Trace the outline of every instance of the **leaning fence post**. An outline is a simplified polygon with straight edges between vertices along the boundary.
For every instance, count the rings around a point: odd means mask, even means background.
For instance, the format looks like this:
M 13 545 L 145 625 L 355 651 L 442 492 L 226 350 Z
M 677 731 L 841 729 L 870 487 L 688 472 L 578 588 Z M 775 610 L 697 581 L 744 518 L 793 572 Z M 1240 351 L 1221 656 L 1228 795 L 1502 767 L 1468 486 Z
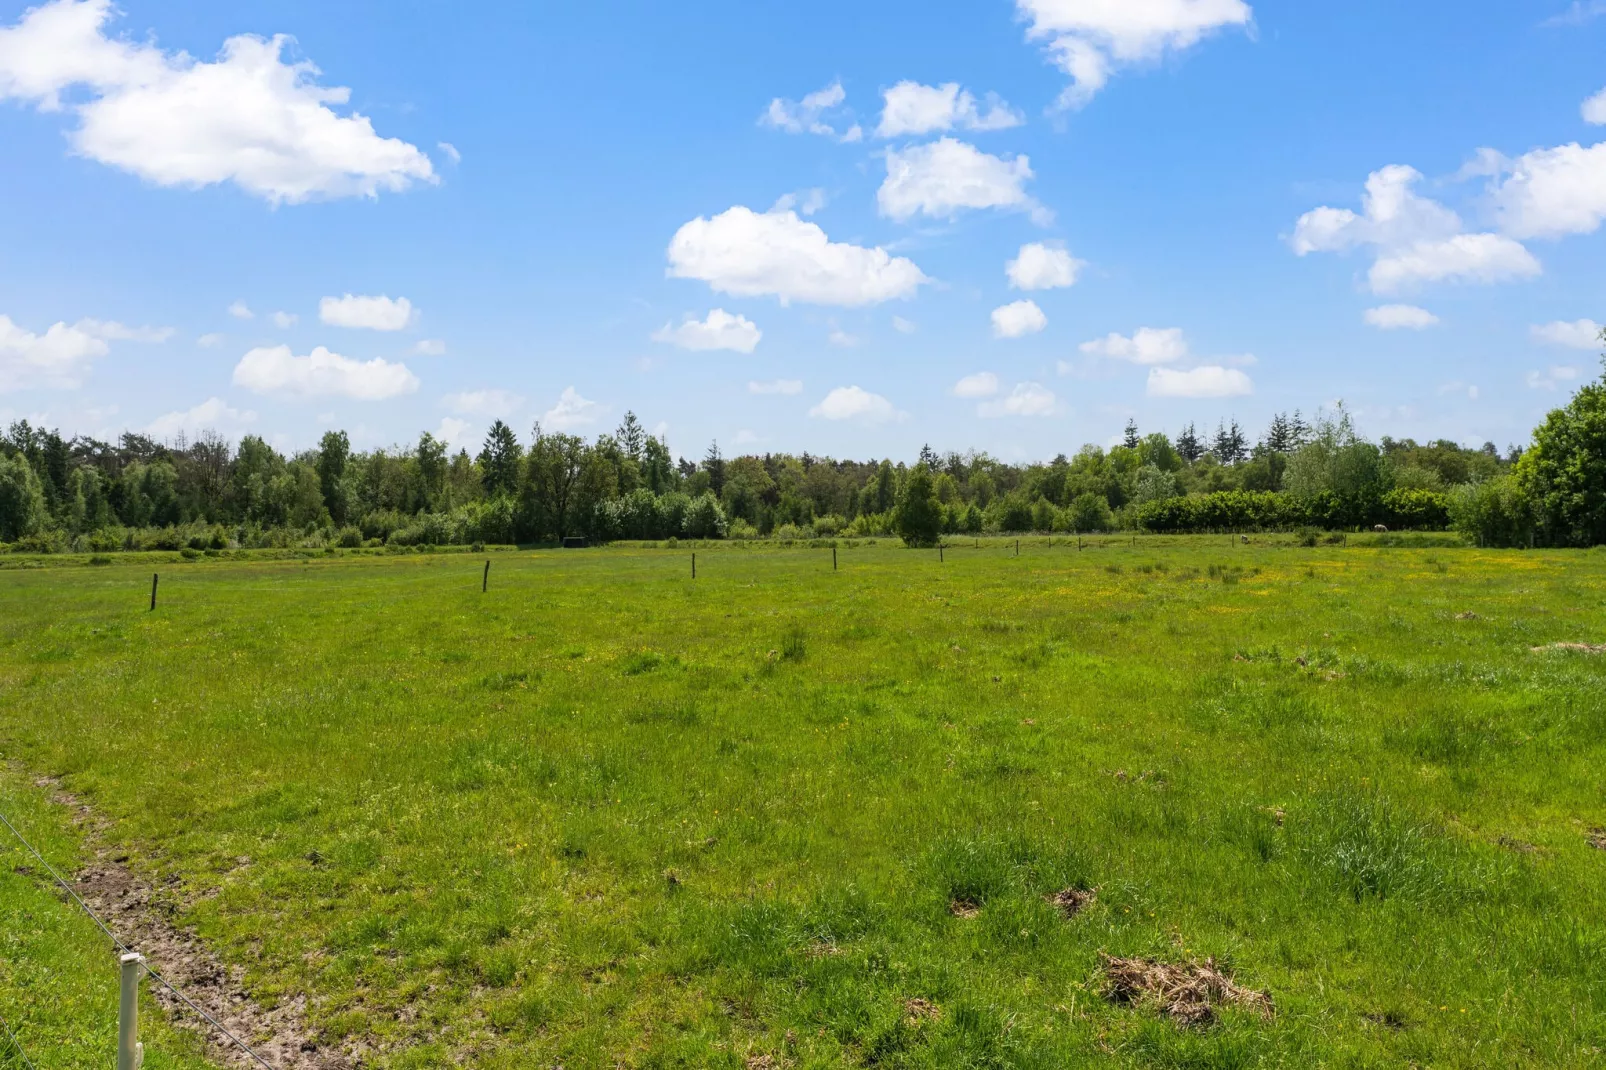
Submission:
M 939 563 L 943 563 L 943 547 L 941 543 L 939 543 Z
M 490 568 L 490 561 L 486 560 L 484 568 L 484 572 L 482 578 L 482 593 L 486 592 L 488 588 L 488 576 Z
M 691 556 L 691 576 L 695 581 L 696 575 L 696 555 L 694 551 Z
M 135 953 L 127 953 L 120 957 L 121 974 L 118 1032 L 118 1070 L 139 1070 L 143 1061 L 143 1045 L 137 1040 L 138 1028 L 138 989 L 140 974 L 144 966 L 144 957 Z
M 153 579 L 151 591 L 150 606 L 151 611 L 155 610 L 157 602 L 157 591 L 159 574 L 153 573 Z
M 833 571 L 837 571 L 837 548 L 833 546 L 832 550 L 833 556 Z

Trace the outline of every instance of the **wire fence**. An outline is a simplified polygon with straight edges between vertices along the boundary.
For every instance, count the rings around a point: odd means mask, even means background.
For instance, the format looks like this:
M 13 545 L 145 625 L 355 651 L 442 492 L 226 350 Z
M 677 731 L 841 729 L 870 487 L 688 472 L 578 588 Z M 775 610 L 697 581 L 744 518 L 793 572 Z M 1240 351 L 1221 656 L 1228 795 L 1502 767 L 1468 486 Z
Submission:
M 7 1041 L 26 1070 L 34 1070 L 34 1066 L 12 1028 L 9 1022 L 4 1016 L 0 1016 L 0 1026 L 3 1026 Z
M 4 813 L 0 813 L 0 821 L 39 863 L 50 876 L 100 929 L 123 955 L 135 954 L 88 905 L 70 884 L 17 828 Z M 264 1070 L 277 1070 L 251 1047 L 193 1001 L 183 992 L 144 962 L 143 969 L 150 978 L 169 992 L 192 1012 L 215 1030 L 217 1034 L 236 1047 Z M 32 1066 L 7 1022 L 6 1032 L 14 1048 L 22 1057 L 24 1065 L 32 1070 Z

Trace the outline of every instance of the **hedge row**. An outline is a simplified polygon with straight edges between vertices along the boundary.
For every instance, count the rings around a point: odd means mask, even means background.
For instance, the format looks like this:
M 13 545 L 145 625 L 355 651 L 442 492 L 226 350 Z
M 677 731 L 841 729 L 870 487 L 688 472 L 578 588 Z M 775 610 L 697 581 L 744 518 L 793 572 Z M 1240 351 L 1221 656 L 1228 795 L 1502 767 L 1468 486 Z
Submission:
M 1450 498 L 1434 491 L 1397 489 L 1379 496 L 1345 497 L 1329 493 L 1306 498 L 1284 493 L 1235 491 L 1154 501 L 1139 506 L 1134 514 L 1137 526 L 1147 531 L 1172 533 L 1206 531 L 1290 530 L 1302 527 L 1349 529 L 1384 525 L 1393 530 L 1444 530 L 1450 525 Z

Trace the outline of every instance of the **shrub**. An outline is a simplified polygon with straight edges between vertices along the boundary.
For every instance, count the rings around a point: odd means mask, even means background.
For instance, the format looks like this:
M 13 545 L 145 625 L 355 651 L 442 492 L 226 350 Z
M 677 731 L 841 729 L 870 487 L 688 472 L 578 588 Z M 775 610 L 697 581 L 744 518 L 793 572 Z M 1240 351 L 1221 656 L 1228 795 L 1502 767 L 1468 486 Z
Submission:
M 936 498 L 930 470 L 922 463 L 911 470 L 899 494 L 894 513 L 894 529 L 908 547 L 934 546 L 942 533 L 942 507 Z
M 724 512 L 717 498 L 710 492 L 706 492 L 691 503 L 686 512 L 684 530 L 687 537 L 703 539 L 717 539 L 725 536 L 726 522 Z
M 1090 492 L 1077 497 L 1068 508 L 1071 527 L 1076 531 L 1086 532 L 1115 530 L 1115 519 L 1107 500 L 1103 495 Z
M 334 545 L 344 548 L 356 548 L 363 545 L 363 536 L 361 530 L 354 526 L 346 526 L 339 531 L 334 541 Z
M 1454 529 L 1477 539 L 1481 545 L 1488 547 L 1506 547 L 1527 545 L 1533 534 L 1535 525 L 1535 506 L 1516 477 L 1508 475 L 1456 488 L 1449 500 L 1449 510 Z

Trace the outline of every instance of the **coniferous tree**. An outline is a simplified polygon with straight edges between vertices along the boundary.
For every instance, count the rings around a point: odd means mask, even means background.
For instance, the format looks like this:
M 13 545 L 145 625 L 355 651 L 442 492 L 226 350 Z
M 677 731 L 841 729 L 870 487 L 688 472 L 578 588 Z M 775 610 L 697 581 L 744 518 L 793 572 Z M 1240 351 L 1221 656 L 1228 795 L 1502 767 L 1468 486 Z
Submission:
M 1141 443 L 1141 439 L 1135 419 L 1128 419 L 1125 429 L 1123 445 L 1128 449 L 1137 450 Z
M 710 446 L 703 463 L 703 469 L 708 473 L 710 490 L 714 493 L 716 497 L 722 493 L 725 481 L 726 463 L 715 440 Z
M 1292 422 L 1285 414 L 1279 413 L 1273 417 L 1263 443 L 1265 449 L 1270 452 L 1288 454 L 1295 448 Z
M 1198 438 L 1194 425 L 1190 423 L 1178 436 L 1175 442 L 1175 448 L 1178 454 L 1186 461 L 1191 464 L 1199 460 L 1205 453 L 1205 448 Z
M 514 432 L 499 418 L 493 424 L 487 435 L 482 450 L 477 459 L 482 471 L 482 480 L 487 496 L 492 498 L 504 495 L 511 495 L 517 489 L 522 452 Z
M 647 439 L 645 431 L 633 411 L 627 411 L 616 433 L 620 448 L 625 455 L 639 463 L 642 459 Z
M 929 472 L 935 472 L 940 464 L 937 453 L 926 443 L 921 449 L 919 457 L 919 465 Z

